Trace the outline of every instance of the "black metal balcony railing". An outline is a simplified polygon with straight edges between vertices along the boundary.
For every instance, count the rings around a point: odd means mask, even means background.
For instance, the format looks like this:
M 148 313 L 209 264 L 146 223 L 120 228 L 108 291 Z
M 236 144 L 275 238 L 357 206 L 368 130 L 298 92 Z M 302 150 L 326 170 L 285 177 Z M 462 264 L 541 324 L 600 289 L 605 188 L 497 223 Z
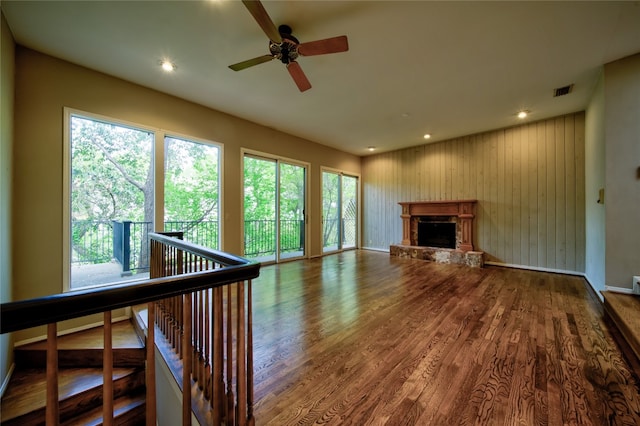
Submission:
M 256 257 L 272 255 L 276 253 L 276 220 L 253 220 L 251 221 L 245 221 L 244 236 L 244 257 Z M 280 220 L 280 252 L 283 253 L 302 251 L 305 243 L 304 220 Z
M 115 260 L 121 264 L 123 274 L 146 271 L 149 267 L 148 252 L 149 243 L 148 236 L 153 230 L 151 222 L 118 221 L 72 221 L 72 264 L 81 265 L 107 263 Z M 245 220 L 245 233 L 244 256 L 249 257 L 265 256 L 275 253 L 275 220 Z M 169 221 L 164 224 L 165 232 L 182 231 L 185 240 L 208 248 L 219 249 L 219 225 L 217 221 Z M 305 242 L 304 220 L 280 220 L 281 252 L 303 251 Z

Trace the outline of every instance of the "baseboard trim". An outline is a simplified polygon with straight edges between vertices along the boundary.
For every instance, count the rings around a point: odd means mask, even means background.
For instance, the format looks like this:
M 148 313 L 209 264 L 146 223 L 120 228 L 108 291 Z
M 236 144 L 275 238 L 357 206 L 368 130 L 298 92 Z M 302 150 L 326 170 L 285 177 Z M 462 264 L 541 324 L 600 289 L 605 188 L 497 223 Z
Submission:
M 0 398 L 2 398 L 8 386 L 10 380 L 15 369 L 15 363 L 12 363 L 2 384 L 0 387 Z
M 575 271 L 558 269 L 532 266 L 515 264 L 505 263 L 490 261 L 484 261 L 485 265 L 489 265 L 503 267 L 507 267 L 517 269 L 522 269 L 535 271 L 542 272 L 556 273 L 561 274 L 578 276 L 585 277 L 584 273 Z
M 613 286 L 611 286 L 605 285 L 605 291 L 609 291 L 617 293 L 632 295 L 637 294 L 635 293 L 634 293 L 633 289 L 628 288 L 624 288 Z
M 388 253 L 391 251 L 389 249 L 385 249 L 372 247 L 362 247 L 362 250 L 374 251 Z

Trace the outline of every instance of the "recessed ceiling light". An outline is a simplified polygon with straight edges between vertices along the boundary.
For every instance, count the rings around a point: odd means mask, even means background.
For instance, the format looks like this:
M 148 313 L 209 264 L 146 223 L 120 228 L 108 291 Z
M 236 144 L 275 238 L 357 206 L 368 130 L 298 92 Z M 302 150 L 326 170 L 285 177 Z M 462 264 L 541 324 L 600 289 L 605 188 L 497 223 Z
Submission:
M 373 146 L 369 146 L 368 149 L 370 151 L 374 151 L 375 149 L 375 147 Z
M 518 118 L 523 119 L 527 117 L 528 115 L 528 111 L 524 110 L 521 110 L 517 115 Z
M 164 60 L 160 61 L 160 63 L 161 66 L 164 71 L 169 72 L 175 71 L 177 68 L 175 64 L 168 60 Z
M 425 134 L 424 137 L 423 135 L 424 139 L 429 139 L 431 138 L 431 134 L 427 134 L 429 133 Z

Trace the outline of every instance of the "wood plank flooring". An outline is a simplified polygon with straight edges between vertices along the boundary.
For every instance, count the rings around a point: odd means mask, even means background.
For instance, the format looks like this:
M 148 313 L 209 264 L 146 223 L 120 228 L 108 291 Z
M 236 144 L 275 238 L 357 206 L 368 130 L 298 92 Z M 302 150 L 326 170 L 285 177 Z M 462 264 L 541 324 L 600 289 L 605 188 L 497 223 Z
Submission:
M 255 412 L 257 425 L 455 425 L 640 425 L 640 381 L 625 362 L 602 318 L 602 306 L 580 277 L 494 267 L 479 269 L 391 257 L 387 253 L 353 251 L 316 259 L 263 267 L 253 286 L 254 330 Z

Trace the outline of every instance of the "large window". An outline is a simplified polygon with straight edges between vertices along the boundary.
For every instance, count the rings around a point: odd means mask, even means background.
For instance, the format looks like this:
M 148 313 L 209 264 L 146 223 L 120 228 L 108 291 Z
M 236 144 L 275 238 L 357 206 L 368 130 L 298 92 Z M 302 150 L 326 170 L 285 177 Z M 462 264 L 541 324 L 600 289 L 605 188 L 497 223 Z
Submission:
M 65 251 L 68 267 L 68 288 L 73 289 L 116 283 L 148 276 L 149 262 L 149 231 L 183 231 L 185 239 L 213 248 L 219 248 L 219 146 L 167 135 L 163 131 L 130 124 L 88 114 L 66 110 L 65 116 L 66 126 L 68 211 L 65 215 L 66 226 Z M 158 205 L 156 199 L 164 199 L 164 205 Z M 163 158 L 155 158 L 154 153 L 162 153 Z
M 183 231 L 185 239 L 210 248 L 219 249 L 219 153 L 218 147 L 175 137 L 165 137 L 165 173 L 164 196 L 165 200 L 164 223 L 164 231 Z

